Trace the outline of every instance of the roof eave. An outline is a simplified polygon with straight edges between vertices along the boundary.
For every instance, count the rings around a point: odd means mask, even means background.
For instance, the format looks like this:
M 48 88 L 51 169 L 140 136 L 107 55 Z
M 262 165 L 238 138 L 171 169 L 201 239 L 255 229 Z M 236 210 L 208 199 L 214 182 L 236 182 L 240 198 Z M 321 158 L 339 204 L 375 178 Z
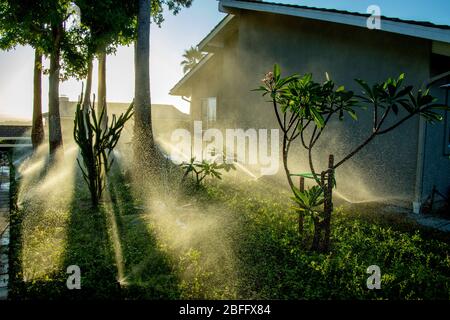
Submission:
M 248 10 L 285 15 L 300 17 L 310 19 L 337 23 L 367 28 L 367 17 L 335 12 L 330 12 L 311 9 L 289 7 L 271 3 L 259 2 L 246 2 L 235 0 L 220 0 L 220 8 L 222 12 L 233 13 L 236 9 L 241 10 Z M 388 20 L 384 19 L 382 22 L 382 31 L 400 34 L 414 37 L 450 43 L 450 30 L 447 30 L 408 23 Z
M 189 80 L 211 59 L 214 54 L 212 53 L 208 53 L 205 57 L 204 56 L 195 67 L 183 76 L 183 77 L 169 92 L 170 95 L 179 96 L 190 96 L 190 88 L 186 86 Z
M 219 49 L 223 47 L 223 43 L 216 41 L 217 37 L 230 22 L 234 19 L 234 15 L 230 14 L 228 14 L 202 41 L 198 44 L 198 49 L 201 51 L 206 51 L 208 52 L 215 51 L 215 49 Z

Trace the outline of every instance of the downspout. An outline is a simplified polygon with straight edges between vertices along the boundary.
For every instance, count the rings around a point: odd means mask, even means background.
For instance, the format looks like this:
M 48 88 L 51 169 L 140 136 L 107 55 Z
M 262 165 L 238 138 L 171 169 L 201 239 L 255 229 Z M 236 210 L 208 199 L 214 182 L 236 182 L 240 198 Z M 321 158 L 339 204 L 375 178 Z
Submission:
M 419 119 L 418 148 L 417 157 L 416 181 L 415 186 L 415 194 L 413 204 L 413 213 L 417 214 L 421 214 L 422 197 L 423 189 L 424 171 L 425 157 L 425 147 L 427 132 L 427 122 L 421 116 Z
M 415 185 L 415 194 L 413 204 L 413 213 L 417 214 L 421 214 L 421 208 L 423 196 L 423 188 L 425 172 L 425 159 L 426 155 L 425 151 L 425 147 L 427 139 L 427 134 L 428 124 L 423 117 L 419 117 L 418 149 L 417 156 L 416 182 Z M 441 74 L 434 77 L 424 84 L 428 90 L 432 85 L 432 84 L 441 79 L 450 75 L 450 71 L 445 73 Z M 447 97 L 446 95 L 446 104 L 448 105 Z
M 424 167 L 425 148 L 426 134 L 426 121 L 421 117 L 419 117 L 419 123 L 418 142 L 417 149 L 416 170 L 414 194 L 414 198 L 412 203 L 413 213 L 416 214 L 421 214 L 422 198 L 423 189 Z M 429 88 L 429 87 L 433 81 L 432 79 L 427 81 L 422 84 L 422 88 L 424 87 Z
M 415 190 L 414 199 L 412 205 L 414 214 L 421 214 L 422 198 L 423 188 L 425 156 L 425 146 L 426 140 L 427 124 L 423 117 L 419 117 L 418 147 L 417 148 L 416 173 Z M 436 79 L 433 78 L 423 83 L 422 87 L 429 88 Z

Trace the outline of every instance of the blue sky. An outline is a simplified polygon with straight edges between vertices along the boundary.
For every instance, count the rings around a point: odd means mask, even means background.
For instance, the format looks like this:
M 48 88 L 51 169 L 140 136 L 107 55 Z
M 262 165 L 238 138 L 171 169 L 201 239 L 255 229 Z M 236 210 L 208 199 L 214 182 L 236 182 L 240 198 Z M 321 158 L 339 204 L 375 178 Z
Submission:
M 396 17 L 405 19 L 429 21 L 434 23 L 450 25 L 450 0 L 411 0 L 407 1 L 403 0 L 296 0 L 280 0 L 276 1 L 268 1 L 273 2 L 296 4 L 318 7 L 338 9 L 365 13 L 367 9 L 370 5 L 378 5 L 381 9 L 383 15 L 390 17 Z
M 177 16 L 167 15 L 161 29 L 152 25 L 151 36 L 151 86 L 153 103 L 167 103 L 172 104 L 184 111 L 188 112 L 188 105 L 179 98 L 168 96 L 169 89 L 183 76 L 180 64 L 184 50 L 192 45 L 196 45 L 225 15 L 218 11 L 218 2 L 214 0 L 194 0 L 192 7 L 188 9 L 183 9 Z M 7 52 L 0 52 L 0 119 L 6 117 L 31 118 L 32 102 L 32 90 L 33 52 L 31 48 L 20 47 L 15 50 Z M 450 25 L 450 0 L 408 0 L 297 0 L 278 0 L 273 2 L 296 4 L 361 12 L 366 12 L 367 7 L 374 4 L 380 6 L 383 15 L 408 19 L 429 21 L 440 24 Z M 133 51 L 132 47 L 119 48 L 115 56 L 109 56 L 107 62 L 107 96 L 109 101 L 120 102 L 130 102 L 133 96 L 134 88 Z M 69 96 L 72 100 L 76 99 L 81 89 L 81 83 L 73 80 L 69 80 L 61 84 L 60 93 Z M 48 77 L 43 78 L 43 110 L 47 111 Z M 94 72 L 94 83 L 96 83 L 96 76 Z

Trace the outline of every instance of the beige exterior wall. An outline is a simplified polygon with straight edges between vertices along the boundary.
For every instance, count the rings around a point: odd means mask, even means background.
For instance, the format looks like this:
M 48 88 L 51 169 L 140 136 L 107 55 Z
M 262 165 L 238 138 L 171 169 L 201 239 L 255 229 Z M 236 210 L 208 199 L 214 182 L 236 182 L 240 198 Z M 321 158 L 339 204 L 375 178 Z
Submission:
M 337 85 L 345 85 L 346 89 L 358 90 L 354 78 L 361 78 L 371 83 L 380 81 L 406 73 L 407 83 L 419 87 L 430 78 L 431 41 L 332 23 L 308 20 L 285 16 L 242 11 L 239 16 L 239 31 L 228 41 L 222 54 L 222 65 L 216 64 L 216 71 L 221 69 L 219 84 L 205 82 L 199 77 L 193 85 L 202 87 L 201 91 L 194 88 L 192 98 L 192 114 L 194 119 L 198 119 L 198 106 L 196 102 L 199 98 L 216 94 L 218 98 L 218 127 L 262 128 L 278 128 L 271 106 L 260 93 L 250 91 L 259 86 L 264 74 L 272 69 L 275 63 L 280 64 L 283 75 L 312 73 L 316 81 L 324 81 L 326 71 Z M 379 137 L 363 151 L 337 171 L 338 193 L 349 200 L 358 201 L 385 199 L 413 201 L 416 181 L 418 145 L 419 119 L 414 118 L 395 131 Z M 370 133 L 371 112 L 361 110 L 358 114 L 359 122 L 348 121 L 332 123 L 313 157 L 325 165 L 328 153 L 333 153 L 338 161 L 350 151 Z M 308 168 L 304 151 L 297 145 L 290 160 L 294 172 L 307 172 Z M 201 70 L 203 79 L 208 79 L 208 70 Z

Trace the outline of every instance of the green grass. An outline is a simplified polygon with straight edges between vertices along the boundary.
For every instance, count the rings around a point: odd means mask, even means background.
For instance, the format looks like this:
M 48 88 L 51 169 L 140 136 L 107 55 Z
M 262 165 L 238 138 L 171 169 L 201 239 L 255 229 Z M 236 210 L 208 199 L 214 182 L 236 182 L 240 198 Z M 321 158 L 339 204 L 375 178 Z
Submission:
M 267 183 L 222 181 L 210 183 L 199 190 L 188 190 L 181 194 L 155 194 L 149 199 L 136 200 L 127 180 L 117 170 L 111 179 L 106 200 L 97 213 L 90 210 L 87 190 L 78 175 L 73 198 L 69 204 L 54 203 L 50 206 L 31 201 L 15 212 L 11 231 L 12 265 L 12 299 L 42 298 L 91 299 L 228 299 L 450 299 L 450 249 L 447 236 L 422 229 L 398 215 L 378 214 L 374 208 L 368 212 L 337 209 L 333 216 L 332 251 L 328 254 L 311 253 L 304 249 L 304 240 L 299 238 L 296 228 L 296 216 L 291 209 L 288 193 L 275 191 Z M 79 265 L 82 273 L 82 290 L 72 291 L 66 289 L 66 267 L 72 264 Z M 382 289 L 374 291 L 366 289 L 367 267 L 374 264 L 379 265 L 382 273 Z M 172 177 L 172 187 L 177 186 L 178 180 Z
M 296 228 L 296 215 L 291 213 L 289 201 L 279 201 L 287 198 L 285 194 L 274 192 L 270 195 L 260 190 L 262 186 L 252 183 L 230 186 L 228 190 L 222 186 L 209 188 L 208 193 L 210 201 L 220 201 L 229 207 L 239 221 L 238 225 L 242 226 L 242 232 L 236 234 L 235 244 L 239 251 L 241 278 L 245 280 L 241 289 L 241 296 L 262 299 L 434 299 L 450 299 L 450 246 L 445 241 L 448 236 L 420 228 L 400 215 L 353 212 L 347 213 L 340 209 L 335 211 L 333 217 L 332 241 L 333 245 L 330 254 L 320 254 L 307 252 L 299 241 Z M 382 273 L 382 290 L 373 291 L 366 289 L 366 268 L 371 265 L 379 265 Z M 252 190 L 251 196 L 242 196 L 244 190 Z M 442 241 L 434 240 L 439 236 Z

